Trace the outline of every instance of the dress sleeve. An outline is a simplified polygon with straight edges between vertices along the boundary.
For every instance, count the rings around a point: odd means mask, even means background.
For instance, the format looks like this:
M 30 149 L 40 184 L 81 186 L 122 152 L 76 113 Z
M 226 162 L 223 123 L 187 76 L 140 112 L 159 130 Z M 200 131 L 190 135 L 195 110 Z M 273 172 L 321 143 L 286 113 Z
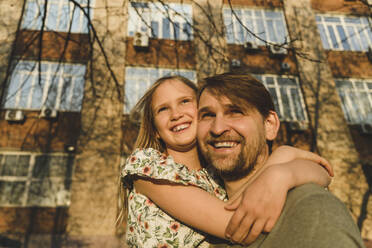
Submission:
M 139 176 L 151 179 L 166 180 L 172 183 L 176 183 L 186 185 L 193 185 L 202 188 L 207 191 L 210 191 L 210 188 L 207 176 L 203 170 L 197 171 L 191 171 L 184 165 L 175 162 L 171 156 L 167 156 L 152 148 L 148 148 L 144 149 L 137 149 L 127 158 L 126 163 L 121 172 L 121 178 L 127 187 L 132 188 L 133 184 L 133 176 Z

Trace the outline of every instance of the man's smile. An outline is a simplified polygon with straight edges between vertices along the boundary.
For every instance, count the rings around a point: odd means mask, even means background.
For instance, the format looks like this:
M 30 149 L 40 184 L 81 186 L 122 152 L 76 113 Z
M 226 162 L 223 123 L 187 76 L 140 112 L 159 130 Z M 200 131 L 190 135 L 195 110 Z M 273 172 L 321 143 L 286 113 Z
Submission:
M 207 142 L 215 148 L 231 148 L 236 147 L 239 143 L 235 141 L 216 141 L 212 142 Z

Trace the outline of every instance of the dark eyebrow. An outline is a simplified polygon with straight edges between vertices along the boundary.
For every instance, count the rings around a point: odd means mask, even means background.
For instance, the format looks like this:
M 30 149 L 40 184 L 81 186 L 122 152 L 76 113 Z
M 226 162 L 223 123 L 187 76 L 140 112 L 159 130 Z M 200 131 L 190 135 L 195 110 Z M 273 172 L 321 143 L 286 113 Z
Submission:
M 224 106 L 228 109 L 244 109 L 240 106 L 235 104 L 228 104 Z
M 243 112 L 244 113 L 248 113 L 250 109 L 249 107 L 245 106 L 243 106 L 235 104 L 228 104 L 224 106 L 227 108 L 225 109 L 232 110 L 239 110 Z
M 202 112 L 206 112 L 210 111 L 210 109 L 207 105 L 206 107 L 203 107 L 198 110 L 198 113 Z
M 244 110 L 241 106 L 234 104 L 227 104 L 223 106 L 225 107 L 224 108 L 227 110 L 238 109 L 243 111 Z M 200 108 L 198 111 L 198 113 L 209 112 L 211 111 L 209 106 L 207 106 Z

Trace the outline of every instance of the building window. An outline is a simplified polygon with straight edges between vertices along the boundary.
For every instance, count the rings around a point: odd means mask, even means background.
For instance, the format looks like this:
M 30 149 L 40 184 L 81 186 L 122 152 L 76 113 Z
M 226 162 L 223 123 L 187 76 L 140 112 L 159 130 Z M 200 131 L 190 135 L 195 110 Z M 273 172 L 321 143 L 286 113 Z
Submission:
M 192 40 L 192 7 L 188 4 L 167 3 L 139 2 L 131 2 L 129 9 L 128 31 L 128 35 L 131 36 L 138 32 L 146 33 L 149 37 L 161 39 L 184 40 Z
M 264 45 L 266 41 L 278 44 L 282 44 L 288 41 L 287 31 L 284 16 L 282 11 L 244 8 L 234 8 L 233 11 L 229 7 L 225 7 L 223 13 L 225 27 L 226 29 L 227 43 L 232 44 L 241 44 L 248 42 L 259 45 Z M 259 37 L 261 40 L 252 35 L 252 33 Z M 253 33 L 247 32 L 248 28 Z
M 273 98 L 275 109 L 281 121 L 292 121 L 307 122 L 308 120 L 305 110 L 305 106 L 297 77 L 288 77 L 272 75 L 257 75 L 256 73 L 255 77 L 257 78 L 262 82 L 263 82 Z
M 343 111 L 346 119 L 349 124 L 368 124 L 372 125 L 372 80 L 350 79 L 336 79 L 335 81 L 339 95 L 341 99 Z
M 125 78 L 125 96 L 124 113 L 129 113 L 130 111 L 144 94 L 146 91 L 158 78 L 169 75 L 180 75 L 186 77 L 192 81 L 196 81 L 196 72 L 191 70 L 176 70 L 160 68 L 131 67 L 126 67 Z
M 40 68 L 40 74 L 38 61 L 20 61 L 16 66 L 12 73 L 3 104 L 4 108 L 9 109 L 23 109 L 38 110 L 45 107 L 62 111 L 80 112 L 84 90 L 84 77 L 86 69 L 86 65 L 76 64 L 67 64 L 47 62 L 42 62 Z
M 8 152 L 4 153 L 0 153 L 0 206 L 47 206 L 51 207 L 62 206 L 68 206 L 70 202 L 70 187 L 74 157 L 63 154 L 47 154 L 25 153 L 15 153 Z
M 317 23 L 324 49 L 337 50 L 364 51 L 368 51 L 368 47 L 372 45 L 372 34 L 370 25 L 367 17 L 355 17 L 336 15 L 317 15 L 316 18 Z
M 76 33 L 88 33 L 88 19 L 87 14 L 91 19 L 92 11 L 91 7 L 93 0 L 77 0 L 75 1 L 79 6 L 73 3 L 73 1 L 67 0 L 27 0 L 26 2 L 25 13 L 23 19 L 21 28 L 24 29 L 37 30 L 41 30 L 46 8 L 46 15 L 44 27 L 45 31 L 69 32 Z M 48 5 L 45 5 L 46 1 Z

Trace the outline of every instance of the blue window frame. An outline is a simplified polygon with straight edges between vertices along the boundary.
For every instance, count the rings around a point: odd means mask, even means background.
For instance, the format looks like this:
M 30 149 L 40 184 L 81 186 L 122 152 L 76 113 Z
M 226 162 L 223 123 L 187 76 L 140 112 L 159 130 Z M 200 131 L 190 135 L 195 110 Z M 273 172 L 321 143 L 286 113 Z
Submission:
M 177 70 L 161 68 L 135 67 L 126 67 L 125 78 L 125 96 L 124 113 L 128 114 L 138 101 L 142 97 L 146 91 L 158 78 L 169 75 L 180 75 L 186 77 L 192 81 L 196 81 L 196 72 L 192 70 Z
M 46 107 L 62 111 L 80 112 L 81 108 L 84 91 L 84 77 L 86 70 L 86 66 L 81 64 L 62 64 L 43 61 L 41 64 L 41 73 L 39 73 L 39 63 L 35 61 L 19 61 L 15 67 L 11 75 L 3 105 L 7 109 L 24 109 L 37 110 Z
M 41 30 L 43 20 L 45 13 L 45 7 L 46 7 L 45 31 L 72 32 L 73 33 L 88 33 L 88 19 L 84 13 L 84 12 L 92 18 L 92 10 L 91 8 L 93 0 L 76 0 L 83 9 L 83 10 L 77 6 L 71 1 L 67 0 L 48 0 L 46 6 L 45 6 L 46 0 L 27 0 L 21 27 L 22 29 L 37 30 Z
M 368 21 L 368 17 L 356 17 L 336 15 L 334 16 L 319 14 L 316 17 L 317 24 L 323 45 L 324 49 L 335 50 L 362 51 L 367 51 L 369 46 L 372 46 L 372 36 L 371 27 Z
M 307 115 L 305 110 L 305 106 L 299 83 L 298 77 L 283 76 L 263 74 L 255 74 L 254 76 L 262 82 L 266 87 L 270 93 L 273 98 L 275 109 L 281 121 L 296 121 L 307 122 L 308 120 Z
M 193 40 L 192 29 L 192 7 L 188 4 L 167 3 L 141 2 L 131 2 L 129 9 L 128 32 L 128 36 L 133 36 L 137 32 L 145 32 L 149 37 L 162 39 L 183 40 Z
M 346 119 L 348 123 L 353 124 L 368 124 L 372 125 L 372 80 L 352 79 L 337 79 L 335 80 L 337 88 L 342 104 L 342 108 Z
M 289 39 L 283 12 L 278 10 L 257 9 L 243 8 L 234 8 L 232 11 L 230 7 L 225 7 L 223 11 L 224 22 L 226 30 L 227 43 L 232 44 L 242 44 L 245 42 L 251 42 L 260 45 L 264 45 L 263 40 L 274 43 L 282 44 L 288 41 Z M 246 30 L 249 30 L 262 39 L 262 41 L 256 37 Z

